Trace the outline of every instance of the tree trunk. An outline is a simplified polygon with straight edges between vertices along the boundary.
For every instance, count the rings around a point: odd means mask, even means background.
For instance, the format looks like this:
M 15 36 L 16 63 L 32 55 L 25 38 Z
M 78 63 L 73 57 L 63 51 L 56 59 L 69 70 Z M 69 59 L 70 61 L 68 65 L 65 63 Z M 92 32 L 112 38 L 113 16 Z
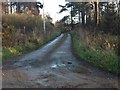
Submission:
M 17 6 L 16 9 L 16 13 L 20 13 L 20 3 L 18 1 L 16 5 Z
M 72 15 L 73 17 L 72 13 L 73 9 L 72 11 L 73 7 L 71 5 L 71 31 L 73 28 L 73 22 Z
M 93 3 L 95 4 L 95 14 L 94 16 L 96 17 L 94 18 L 95 20 L 95 25 L 98 25 L 99 23 L 99 10 L 98 5 L 98 1 Z
M 79 9 L 78 13 L 79 17 L 78 16 L 79 20 L 79 24 L 80 22 L 80 7 L 79 5 Z
M 85 13 L 84 8 L 81 13 L 82 15 L 82 25 L 85 25 Z
M 10 2 L 10 12 L 12 15 L 12 2 Z

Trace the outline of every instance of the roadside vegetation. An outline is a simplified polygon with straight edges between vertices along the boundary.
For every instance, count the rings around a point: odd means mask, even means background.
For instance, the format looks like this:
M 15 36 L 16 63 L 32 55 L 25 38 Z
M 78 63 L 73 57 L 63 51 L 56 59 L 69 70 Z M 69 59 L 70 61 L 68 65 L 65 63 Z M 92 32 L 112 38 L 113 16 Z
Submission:
M 115 73 L 120 73 L 119 60 L 119 56 L 117 54 L 117 37 L 115 36 L 110 35 L 110 37 L 113 37 L 108 40 L 109 44 L 107 44 L 107 36 L 105 35 L 100 35 L 100 34 L 93 37 L 91 33 L 91 35 L 89 34 L 88 36 L 89 31 L 83 31 L 81 32 L 76 32 L 72 33 L 73 41 L 73 47 L 74 53 L 80 57 L 80 58 L 89 62 L 89 63 L 108 71 Z
M 120 75 L 120 38 L 119 40 L 120 34 L 120 2 L 78 2 L 70 2 L 64 5 L 59 5 L 61 8 L 60 13 L 65 12 L 69 12 L 69 14 L 61 19 L 60 23 L 61 23 L 68 29 L 64 29 L 64 32 L 70 30 L 71 30 L 73 46 L 74 53 L 80 57 L 81 59 L 85 60 L 93 65 L 94 65 L 108 71 L 118 74 L 119 73 Z
M 41 48 L 39 47 L 46 43 L 53 39 L 60 34 L 59 30 L 57 30 L 57 28 L 52 23 L 50 18 L 46 17 L 46 32 L 44 32 L 43 27 L 43 21 L 40 15 L 36 16 L 23 14 L 3 14 L 2 17 L 2 23 L 3 29 L 2 27 L 2 32 L 3 38 L 2 36 L 2 41 L 3 51 L 2 49 L 3 62 L 9 58 L 18 56 L 29 52 L 36 49 Z
M 83 59 L 89 62 L 94 65 L 102 68 L 114 73 L 120 73 L 120 42 L 120 2 L 68 2 L 64 5 L 60 5 L 58 6 L 62 9 L 58 12 L 60 13 L 64 12 L 68 12 L 69 14 L 65 16 L 59 21 L 58 21 L 54 24 L 52 23 L 52 19 L 49 15 L 45 15 L 46 25 L 46 31 L 44 31 L 43 24 L 43 20 L 40 14 L 40 10 L 44 7 L 43 6 L 40 2 L 29 3 L 31 2 L 11 2 L 9 3 L 5 2 L 7 3 L 2 3 L 2 10 L 3 8 L 2 15 L 2 43 L 3 49 L 2 53 L 3 57 L 3 61 L 16 56 L 21 55 L 36 49 L 48 42 L 57 36 L 62 32 L 67 32 L 71 31 L 72 35 L 74 52 Z
M 31 51 L 39 48 L 44 44 L 48 42 L 53 39 L 60 34 L 60 31 L 56 28 L 52 22 L 52 18 L 48 15 L 50 14 L 45 15 L 45 17 L 46 23 L 45 21 L 46 28 L 44 31 L 43 24 L 43 19 L 41 14 L 40 13 L 40 12 L 43 7 L 43 5 L 39 2 L 11 2 L 7 1 L 9 2 L 3 2 L 1 3 L 2 7 L 2 33 L 0 33 L 0 34 L 2 37 L 2 56 L 3 62 L 9 59 L 10 58 L 14 57 L 27 53 Z

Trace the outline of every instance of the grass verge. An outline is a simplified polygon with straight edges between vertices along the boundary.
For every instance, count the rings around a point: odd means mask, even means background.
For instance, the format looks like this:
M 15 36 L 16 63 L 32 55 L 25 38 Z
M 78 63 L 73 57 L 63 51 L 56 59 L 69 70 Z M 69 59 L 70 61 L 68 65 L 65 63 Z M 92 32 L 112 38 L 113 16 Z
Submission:
M 73 43 L 73 47 L 74 53 L 84 60 L 88 61 L 89 63 L 94 64 L 94 65 L 103 69 L 109 71 L 113 73 L 120 74 L 120 70 L 119 61 L 120 57 L 117 56 L 114 52 L 105 50 L 98 49 L 96 50 L 89 46 L 84 43 L 84 41 L 81 41 L 80 43 L 79 38 L 76 32 L 74 32 L 73 34 L 72 32 L 72 37 L 73 41 L 72 39 Z

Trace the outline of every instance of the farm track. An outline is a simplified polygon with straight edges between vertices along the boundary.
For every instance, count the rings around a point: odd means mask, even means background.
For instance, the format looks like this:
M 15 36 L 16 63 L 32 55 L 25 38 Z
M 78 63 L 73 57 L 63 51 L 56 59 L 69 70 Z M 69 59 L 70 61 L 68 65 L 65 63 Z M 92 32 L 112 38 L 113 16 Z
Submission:
M 74 88 L 118 88 L 120 89 L 119 85 L 120 86 L 118 82 L 119 82 L 118 77 L 106 72 L 92 66 L 75 57 L 72 53 L 71 46 L 71 38 L 70 34 L 60 34 L 62 35 L 58 37 L 54 40 L 47 44 L 41 48 L 37 50 L 25 55 L 18 58 L 12 62 L 13 63 L 3 65 L 2 84 L 3 88 L 49 88 Z

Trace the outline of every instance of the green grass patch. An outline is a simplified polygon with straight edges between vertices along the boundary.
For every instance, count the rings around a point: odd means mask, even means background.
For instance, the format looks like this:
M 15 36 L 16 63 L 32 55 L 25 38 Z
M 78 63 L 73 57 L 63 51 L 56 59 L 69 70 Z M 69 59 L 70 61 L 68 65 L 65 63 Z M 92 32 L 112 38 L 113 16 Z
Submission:
M 110 71 L 114 73 L 120 73 L 120 68 L 118 62 L 119 62 L 119 58 L 114 52 L 109 50 L 110 51 L 106 50 L 98 49 L 93 49 L 93 47 L 91 47 L 85 44 L 84 41 L 82 41 L 80 42 L 78 38 L 77 33 L 73 33 L 72 35 L 73 39 L 73 48 L 75 53 L 83 59 L 91 63 L 91 64 L 95 64 L 94 65 L 105 69 L 106 70 Z

